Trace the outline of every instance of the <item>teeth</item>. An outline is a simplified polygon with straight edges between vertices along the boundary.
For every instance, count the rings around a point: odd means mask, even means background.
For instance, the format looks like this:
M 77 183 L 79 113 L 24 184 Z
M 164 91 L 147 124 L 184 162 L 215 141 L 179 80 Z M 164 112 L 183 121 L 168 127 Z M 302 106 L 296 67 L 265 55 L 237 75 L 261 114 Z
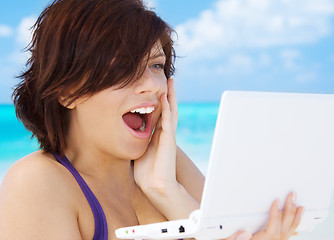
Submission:
M 152 107 L 143 108 L 145 107 L 135 109 L 131 111 L 131 113 L 135 113 L 146 114 L 152 113 L 155 109 L 152 105 Z

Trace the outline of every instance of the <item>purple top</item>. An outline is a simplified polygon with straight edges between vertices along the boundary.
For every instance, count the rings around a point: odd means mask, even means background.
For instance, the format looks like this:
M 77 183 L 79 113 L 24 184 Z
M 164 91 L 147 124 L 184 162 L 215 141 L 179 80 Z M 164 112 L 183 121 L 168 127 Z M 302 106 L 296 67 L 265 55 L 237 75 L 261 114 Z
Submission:
M 94 235 L 93 240 L 107 240 L 108 238 L 108 228 L 106 218 L 103 210 L 99 202 L 87 184 L 65 155 L 54 154 L 54 156 L 59 163 L 60 163 L 68 169 L 74 177 L 80 186 L 85 196 L 86 197 L 91 208 L 94 216 L 95 224 L 95 231 Z

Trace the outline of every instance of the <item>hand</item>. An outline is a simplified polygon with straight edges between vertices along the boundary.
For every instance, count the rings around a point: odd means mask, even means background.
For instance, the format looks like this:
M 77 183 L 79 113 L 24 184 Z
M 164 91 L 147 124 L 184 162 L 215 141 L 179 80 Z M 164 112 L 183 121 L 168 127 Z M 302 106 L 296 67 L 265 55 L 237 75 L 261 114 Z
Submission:
M 178 116 L 177 111 L 177 104 L 174 83 L 174 79 L 169 79 L 167 83 L 168 90 L 168 94 L 162 94 L 160 97 L 160 103 L 162 110 L 160 118 L 155 128 L 155 130 L 147 150 L 143 156 L 134 161 L 134 175 L 136 183 L 139 185 L 144 192 L 155 190 L 163 190 L 167 187 L 173 187 L 177 185 L 176 176 L 176 144 L 175 135 L 177 124 L 177 120 Z
M 224 240 L 287 240 L 292 236 L 297 234 L 295 231 L 299 224 L 303 213 L 304 209 L 303 207 L 296 207 L 295 200 L 296 197 L 294 193 L 290 193 L 287 198 L 285 204 L 283 212 L 279 209 L 279 205 L 278 200 L 274 201 L 271 207 L 270 214 L 270 218 L 266 229 L 258 232 L 253 235 L 247 232 L 240 231 L 234 234 L 230 237 Z
M 175 137 L 178 116 L 177 111 L 177 104 L 173 78 L 167 81 L 168 91 L 168 95 L 164 94 L 160 97 L 160 101 L 162 110 L 160 118 L 157 124 L 153 135 L 146 152 L 142 157 L 134 161 L 134 177 L 136 182 L 145 194 L 155 206 L 167 219 L 172 220 L 184 218 L 188 217 L 191 212 L 199 208 L 199 204 L 187 191 L 182 185 L 177 182 L 176 175 L 176 151 L 177 149 Z
M 296 197 L 295 193 L 290 193 L 287 198 L 285 202 L 284 210 L 283 211 L 279 209 L 279 204 L 277 200 L 273 203 L 270 212 L 270 218 L 267 226 L 265 230 L 255 233 L 251 239 L 252 240 L 287 240 L 292 236 L 297 234 L 296 229 L 300 223 L 301 219 L 304 209 L 303 207 L 297 207 L 295 203 Z

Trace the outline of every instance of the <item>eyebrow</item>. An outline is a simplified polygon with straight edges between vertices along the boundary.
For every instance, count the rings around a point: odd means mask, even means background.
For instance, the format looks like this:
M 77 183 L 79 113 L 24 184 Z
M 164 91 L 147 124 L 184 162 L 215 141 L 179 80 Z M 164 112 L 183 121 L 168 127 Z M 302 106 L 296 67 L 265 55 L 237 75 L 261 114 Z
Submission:
M 154 55 L 149 57 L 149 60 L 155 59 L 161 57 L 166 58 L 166 55 L 165 54 L 160 52 L 160 53 Z

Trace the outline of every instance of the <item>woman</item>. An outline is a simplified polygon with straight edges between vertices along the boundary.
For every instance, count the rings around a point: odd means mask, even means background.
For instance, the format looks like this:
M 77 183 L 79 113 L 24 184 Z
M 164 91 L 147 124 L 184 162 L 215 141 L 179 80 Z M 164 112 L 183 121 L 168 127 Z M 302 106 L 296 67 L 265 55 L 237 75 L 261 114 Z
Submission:
M 35 30 L 30 49 L 32 55 L 28 63 L 28 70 L 20 76 L 22 80 L 13 93 L 17 116 L 39 141 L 41 150 L 24 157 L 11 168 L 3 181 L 0 194 L 0 239 L 67 239 L 71 240 L 88 239 L 100 240 L 115 239 L 114 230 L 125 226 L 150 223 L 187 217 L 191 211 L 199 208 L 204 179 L 200 172 L 183 152 L 176 146 L 175 135 L 177 120 L 177 106 L 172 76 L 174 69 L 174 51 L 171 36 L 173 30 L 153 12 L 146 9 L 140 0 L 56 0 L 42 12 L 35 25 Z M 277 202 L 273 203 L 267 229 L 253 235 L 239 231 L 228 239 L 251 239 L 255 240 L 286 239 L 293 235 L 300 220 L 302 208 L 297 208 L 290 194 L 283 213 L 278 209 Z

